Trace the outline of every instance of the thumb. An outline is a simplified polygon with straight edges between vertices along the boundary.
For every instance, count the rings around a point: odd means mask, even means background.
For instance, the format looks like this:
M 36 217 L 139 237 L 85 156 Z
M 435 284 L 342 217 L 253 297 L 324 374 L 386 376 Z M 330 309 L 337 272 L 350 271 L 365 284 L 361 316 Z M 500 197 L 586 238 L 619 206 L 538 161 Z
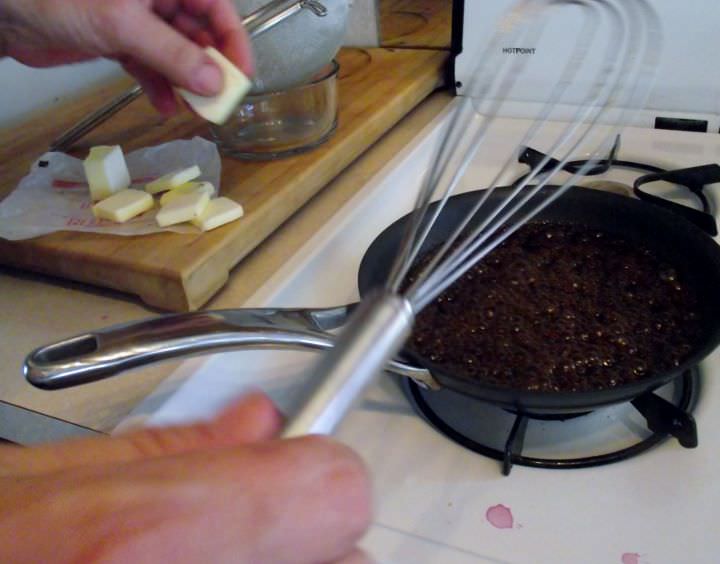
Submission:
M 165 428 L 148 428 L 113 437 L 82 439 L 28 448 L 13 446 L 0 448 L 0 477 L 39 475 L 72 468 L 130 462 L 142 459 L 154 458 L 257 442 L 275 437 L 281 429 L 283 419 L 268 397 L 258 392 L 245 397 L 225 411 L 212 422 Z

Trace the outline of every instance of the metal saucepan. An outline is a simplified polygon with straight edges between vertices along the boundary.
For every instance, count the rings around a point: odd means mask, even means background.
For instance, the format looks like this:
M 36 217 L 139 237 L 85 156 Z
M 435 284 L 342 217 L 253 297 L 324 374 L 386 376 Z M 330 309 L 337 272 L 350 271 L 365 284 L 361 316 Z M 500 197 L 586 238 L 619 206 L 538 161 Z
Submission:
M 708 321 L 705 331 L 684 363 L 669 372 L 658 373 L 630 384 L 598 391 L 576 392 L 536 392 L 498 388 L 439 369 L 423 358 L 413 355 L 413 361 L 418 367 L 395 361 L 389 370 L 416 379 L 433 388 L 443 387 L 517 411 L 536 413 L 577 413 L 628 400 L 666 384 L 700 361 L 720 344 L 720 247 L 695 225 L 660 207 L 623 196 L 582 188 L 572 188 L 541 213 L 538 219 L 576 223 L 617 235 L 651 250 L 675 267 L 682 276 L 690 274 L 699 281 L 697 291 Z M 322 310 L 284 309 L 237 310 L 171 315 L 114 327 L 82 335 L 37 349 L 28 356 L 24 367 L 26 376 L 31 383 L 42 388 L 62 388 L 109 377 L 123 370 L 161 360 L 220 349 L 247 347 L 305 348 L 324 349 L 332 346 L 333 338 L 327 331 L 342 326 L 353 305 Z M 381 233 L 365 253 L 359 271 L 359 288 L 361 296 L 385 282 L 407 218 L 401 218 Z M 425 244 L 427 250 L 444 240 L 479 196 L 479 192 L 469 192 L 450 199 Z M 508 189 L 498 188 L 492 195 L 489 203 L 506 197 Z

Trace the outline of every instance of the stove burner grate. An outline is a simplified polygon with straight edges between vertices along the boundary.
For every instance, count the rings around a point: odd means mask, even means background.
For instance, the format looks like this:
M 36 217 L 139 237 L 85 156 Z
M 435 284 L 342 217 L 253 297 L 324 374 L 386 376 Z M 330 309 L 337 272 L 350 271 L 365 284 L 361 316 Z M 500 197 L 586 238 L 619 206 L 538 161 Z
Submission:
M 417 411 L 434 427 L 445 436 L 469 450 L 502 462 L 502 471 L 507 477 L 515 464 L 537 468 L 560 469 L 586 468 L 610 464 L 628 459 L 645 452 L 673 436 L 686 448 L 697 447 L 697 433 L 694 419 L 691 414 L 696 402 L 699 386 L 699 378 L 697 368 L 683 374 L 676 382 L 679 392 L 672 401 L 667 400 L 654 393 L 645 394 L 632 400 L 632 405 L 645 419 L 651 434 L 647 437 L 630 446 L 591 456 L 571 458 L 543 458 L 522 454 L 528 424 L 542 420 L 526 414 L 515 414 L 515 419 L 502 450 L 487 445 L 471 437 L 451 423 L 427 401 L 425 394 L 439 393 L 426 391 L 410 379 L 402 379 L 405 390 Z
M 704 192 L 705 188 L 720 181 L 720 165 L 715 163 L 683 169 L 667 170 L 651 164 L 618 159 L 617 155 L 620 145 L 620 136 L 618 136 L 606 159 L 602 160 L 585 172 L 582 176 L 594 176 L 604 174 L 614 167 L 638 171 L 644 173 L 633 182 L 633 192 L 637 198 L 678 214 L 712 236 L 718 235 L 718 229 L 710 204 Z M 645 186 L 662 181 L 669 182 L 686 189 L 695 197 L 700 209 L 697 209 L 665 199 L 648 191 Z M 518 162 L 527 166 L 532 170 L 548 157 L 546 154 L 531 147 L 525 147 L 518 157 Z M 562 167 L 564 171 L 573 174 L 580 172 L 589 161 L 583 159 L 569 162 Z M 542 171 L 547 172 L 553 170 L 560 162 L 551 156 Z M 516 179 L 513 185 L 517 185 L 526 179 L 529 172 Z

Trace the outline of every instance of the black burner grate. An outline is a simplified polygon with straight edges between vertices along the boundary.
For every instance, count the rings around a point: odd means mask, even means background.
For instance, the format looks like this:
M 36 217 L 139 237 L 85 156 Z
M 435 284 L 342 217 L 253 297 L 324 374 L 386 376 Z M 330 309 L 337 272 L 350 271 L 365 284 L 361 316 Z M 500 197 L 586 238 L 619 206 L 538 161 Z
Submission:
M 403 385 L 416 410 L 441 433 L 460 445 L 480 454 L 502 462 L 502 473 L 508 476 L 514 464 L 538 468 L 561 469 L 587 468 L 614 463 L 639 455 L 673 436 L 677 438 L 682 446 L 689 448 L 697 447 L 697 434 L 694 419 L 691 414 L 696 402 L 699 389 L 699 378 L 697 369 L 688 371 L 678 378 L 679 393 L 672 402 L 652 393 L 641 396 L 631 402 L 648 423 L 648 428 L 652 433 L 647 437 L 628 447 L 593 456 L 574 458 L 540 458 L 522 454 L 527 426 L 539 420 L 525 414 L 517 414 L 513 425 L 505 442 L 504 451 L 486 445 L 468 436 L 447 422 L 440 413 L 431 406 L 425 398 L 425 394 L 436 393 L 423 389 L 410 379 L 403 378 Z
M 708 200 L 704 192 L 705 188 L 720 181 L 720 166 L 716 163 L 683 169 L 667 170 L 651 164 L 617 159 L 620 142 L 619 135 L 607 158 L 599 161 L 583 174 L 586 176 L 594 176 L 603 174 L 614 168 L 628 169 L 644 173 L 633 182 L 633 192 L 638 199 L 649 202 L 678 214 L 712 236 L 718 235 L 718 228 Z M 648 191 L 645 186 L 662 181 L 668 182 L 686 188 L 695 198 L 701 209 L 696 209 L 667 200 Z M 525 147 L 518 157 L 518 162 L 528 166 L 531 171 L 547 158 L 546 154 L 531 147 Z M 575 174 L 590 161 L 582 159 L 566 163 L 562 170 L 571 174 Z M 544 172 L 549 172 L 557 166 L 559 161 L 550 157 L 543 169 Z M 523 174 L 512 183 L 516 185 L 526 179 L 527 174 Z

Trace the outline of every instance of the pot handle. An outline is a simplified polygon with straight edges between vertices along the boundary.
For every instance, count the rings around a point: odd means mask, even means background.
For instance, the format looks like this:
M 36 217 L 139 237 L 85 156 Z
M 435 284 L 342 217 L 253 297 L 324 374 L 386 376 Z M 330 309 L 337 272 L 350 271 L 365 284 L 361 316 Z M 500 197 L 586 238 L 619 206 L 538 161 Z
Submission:
M 648 174 L 636 179 L 633 185 L 634 194 L 639 198 L 677 214 L 689 221 L 713 237 L 718 235 L 718 230 L 714 216 L 709 213 L 667 200 L 640 189 L 646 184 L 661 181 L 682 185 L 695 195 L 704 209 L 709 209 L 709 204 L 703 191 L 706 185 L 713 184 L 720 181 L 720 167 L 716 164 L 711 164 L 694 167 Z
M 108 378 L 124 371 L 162 361 L 223 350 L 273 348 L 295 350 L 328 350 L 334 346 L 334 336 L 326 331 L 341 326 L 354 305 L 326 309 L 241 309 L 168 315 L 113 326 L 79 335 L 35 349 L 24 360 L 23 371 L 27 381 L 36 387 L 50 390 L 67 388 Z M 392 360 L 386 368 L 399 375 L 410 377 L 428 387 L 435 389 L 438 385 L 428 371 Z

